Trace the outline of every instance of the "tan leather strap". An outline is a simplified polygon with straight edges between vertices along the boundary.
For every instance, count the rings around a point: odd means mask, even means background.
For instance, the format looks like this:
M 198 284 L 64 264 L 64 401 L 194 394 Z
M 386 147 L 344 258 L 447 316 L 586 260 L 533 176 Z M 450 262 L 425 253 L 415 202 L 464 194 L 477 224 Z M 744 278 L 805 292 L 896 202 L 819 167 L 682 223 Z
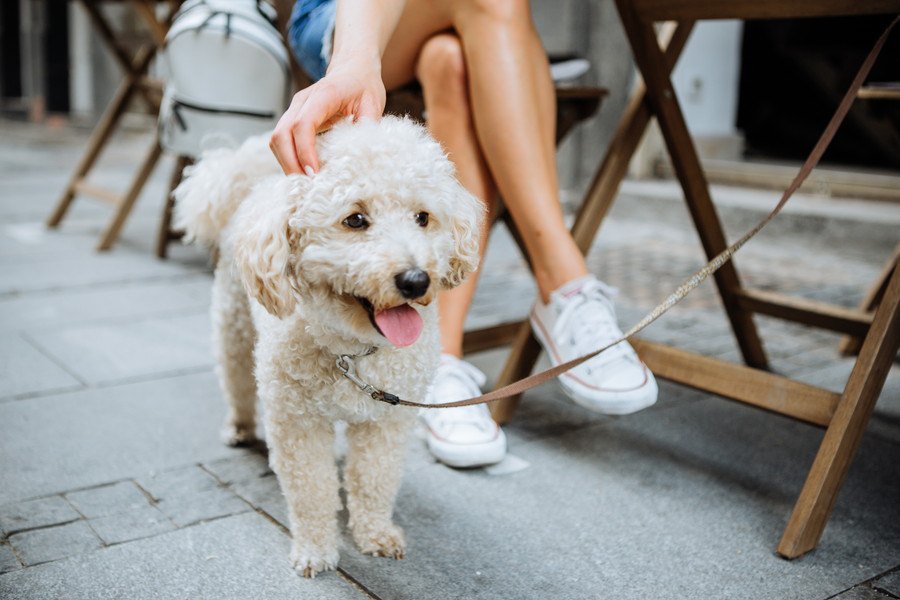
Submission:
M 374 397 L 378 400 L 392 404 L 420 408 L 452 408 L 487 403 L 517 395 L 537 386 L 598 355 L 613 346 L 626 340 L 649 325 L 676 304 L 730 259 L 745 243 L 751 239 L 776 216 L 818 163 L 847 113 L 882 48 L 887 37 L 900 18 L 898 15 L 890 24 L 877 41 L 862 65 L 828 125 L 808 157 L 774 209 L 755 226 L 689 278 L 660 304 L 618 339 L 599 349 L 475 398 L 440 404 L 428 404 L 410 401 L 391 396 L 391 400 Z

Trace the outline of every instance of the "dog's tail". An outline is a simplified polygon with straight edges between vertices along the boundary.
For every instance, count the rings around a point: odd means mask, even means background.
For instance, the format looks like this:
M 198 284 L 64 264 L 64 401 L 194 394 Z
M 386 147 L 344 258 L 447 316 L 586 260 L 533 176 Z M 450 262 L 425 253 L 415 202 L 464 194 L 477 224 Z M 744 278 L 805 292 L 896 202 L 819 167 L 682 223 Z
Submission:
M 204 153 L 197 164 L 185 170 L 185 178 L 173 193 L 176 201 L 174 215 L 174 227 L 185 230 L 185 242 L 199 241 L 211 246 L 217 243 L 220 234 L 235 211 L 257 182 L 267 177 L 281 172 L 279 165 L 268 147 L 268 136 L 257 136 L 249 139 L 236 149 L 219 149 Z

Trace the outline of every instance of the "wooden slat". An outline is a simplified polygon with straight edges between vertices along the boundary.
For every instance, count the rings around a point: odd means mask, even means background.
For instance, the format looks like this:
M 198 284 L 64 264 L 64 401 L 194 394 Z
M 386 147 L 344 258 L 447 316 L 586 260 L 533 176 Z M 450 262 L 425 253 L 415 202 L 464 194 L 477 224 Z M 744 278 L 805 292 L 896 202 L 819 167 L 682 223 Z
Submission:
M 812 326 L 862 337 L 867 333 L 872 321 L 872 314 L 855 309 L 843 307 L 816 301 L 763 290 L 743 288 L 737 292 L 739 306 L 746 310 Z
M 121 201 L 122 194 L 104 187 L 95 185 L 83 180 L 74 183 L 74 190 L 77 194 L 86 195 L 110 204 L 115 205 Z
M 864 87 L 859 90 L 857 97 L 861 99 L 877 99 L 900 100 L 900 89 L 896 88 L 888 88 L 873 86 L 868 87 Z
M 655 343 L 634 339 L 630 341 L 641 358 L 656 376 L 805 422 L 821 426 L 828 426 L 840 398 L 838 394 L 767 372 L 723 361 Z
M 516 333 L 523 323 L 523 321 L 515 321 L 485 328 L 466 332 L 463 341 L 463 353 L 466 354 L 487 350 L 510 344 L 514 338 Z
M 639 18 L 645 22 L 674 20 L 727 19 L 776 19 L 844 15 L 900 14 L 900 0 L 785 0 L 771 1 L 749 0 L 630 0 Z

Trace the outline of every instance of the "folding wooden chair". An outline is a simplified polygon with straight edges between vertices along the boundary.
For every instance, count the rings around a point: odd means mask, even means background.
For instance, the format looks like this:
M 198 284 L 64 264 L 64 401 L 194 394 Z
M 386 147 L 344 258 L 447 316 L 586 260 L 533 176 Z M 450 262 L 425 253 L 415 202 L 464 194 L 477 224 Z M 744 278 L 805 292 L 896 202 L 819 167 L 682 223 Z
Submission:
M 823 440 L 776 552 L 785 557 L 796 558 L 816 546 L 900 343 L 900 271 L 895 261 L 884 277 L 877 309 L 870 313 L 743 287 L 733 261 L 716 272 L 715 282 L 747 367 L 731 364 L 659 344 L 637 340 L 633 343 L 641 358 L 657 376 L 825 428 Z M 803 0 L 789 3 L 773 0 L 615 0 L 644 84 L 633 95 L 578 215 L 573 232 L 581 248 L 586 251 L 615 196 L 630 160 L 650 119 L 656 117 L 707 258 L 712 258 L 726 247 L 725 236 L 710 197 L 708 186 L 671 83 L 670 73 L 697 18 L 789 18 L 810 16 L 900 13 L 900 0 L 879 0 L 861 3 L 850 0 Z M 854 335 L 863 340 L 858 358 L 842 395 L 767 372 L 767 360 L 751 316 L 754 312 Z M 512 352 L 497 383 L 498 387 L 529 374 L 540 351 L 525 323 L 495 327 L 495 336 L 513 340 Z M 519 399 L 496 402 L 493 415 L 502 422 L 510 418 Z M 679 22 L 662 48 L 653 25 L 661 20 Z M 472 336 L 468 350 L 482 349 L 482 336 Z
M 79 0 L 89 16 L 96 30 L 124 72 L 124 77 L 115 95 L 94 129 L 82 156 L 47 222 L 48 227 L 54 228 L 58 226 L 66 214 L 77 194 L 87 195 L 111 204 L 114 210 L 113 215 L 102 234 L 97 246 L 97 250 L 107 250 L 113 245 L 147 179 L 152 172 L 161 154 L 161 149 L 156 134 L 125 192 L 121 193 L 91 184 L 88 180 L 88 175 L 116 129 L 130 101 L 136 94 L 146 102 L 152 115 L 158 114 L 162 89 L 160 82 L 150 79 L 146 73 L 159 48 L 163 46 L 168 28 L 182 0 L 168 0 L 165 17 L 157 18 L 156 7 L 162 0 L 130 0 L 130 4 L 150 31 L 151 40 L 132 53 L 128 51 L 121 34 L 116 32 L 100 8 L 101 0 Z

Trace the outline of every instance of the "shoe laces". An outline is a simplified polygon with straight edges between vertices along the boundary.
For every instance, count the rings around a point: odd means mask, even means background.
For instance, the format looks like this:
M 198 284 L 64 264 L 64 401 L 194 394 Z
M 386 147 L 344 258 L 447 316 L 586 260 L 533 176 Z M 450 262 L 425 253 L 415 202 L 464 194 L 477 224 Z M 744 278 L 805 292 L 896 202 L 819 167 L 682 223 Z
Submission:
M 571 359 L 596 350 L 620 337 L 623 331 L 617 326 L 613 297 L 619 293 L 616 289 L 600 281 L 596 280 L 585 283 L 577 292 L 562 301 L 562 308 L 556 320 L 553 330 L 554 338 L 567 342 L 574 353 L 566 359 Z M 586 363 L 589 373 L 592 367 L 600 367 L 620 359 L 631 359 L 633 354 L 628 345 L 621 343 L 608 349 Z
M 486 383 L 486 377 L 478 368 L 465 361 L 452 357 L 442 357 L 442 361 L 437 371 L 429 397 L 434 405 L 472 398 L 481 394 L 481 387 Z M 483 404 L 445 409 L 423 409 L 426 419 L 433 422 L 440 422 L 444 427 L 463 426 L 473 426 L 486 431 L 494 426 L 488 410 Z

